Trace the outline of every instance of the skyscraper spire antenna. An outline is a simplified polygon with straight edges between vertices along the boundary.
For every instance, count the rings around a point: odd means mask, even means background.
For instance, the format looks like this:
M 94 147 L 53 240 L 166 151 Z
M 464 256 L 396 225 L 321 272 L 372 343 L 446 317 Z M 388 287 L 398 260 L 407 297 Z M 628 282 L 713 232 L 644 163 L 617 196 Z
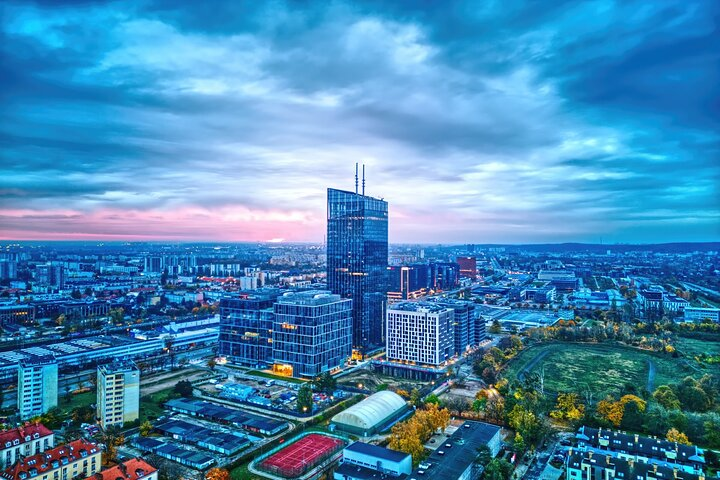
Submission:
M 355 182 L 355 192 L 357 195 L 358 191 L 358 162 L 356 162 Z
M 365 166 L 363 163 L 362 170 L 362 194 L 364 197 L 365 193 Z

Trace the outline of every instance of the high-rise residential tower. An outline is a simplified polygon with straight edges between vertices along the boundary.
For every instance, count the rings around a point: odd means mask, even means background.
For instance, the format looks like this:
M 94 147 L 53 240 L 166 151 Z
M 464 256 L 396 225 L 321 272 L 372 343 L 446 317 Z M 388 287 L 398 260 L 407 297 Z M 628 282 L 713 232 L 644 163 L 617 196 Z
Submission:
M 387 335 L 386 356 L 389 361 L 406 362 L 413 364 L 433 366 L 440 366 L 446 364 L 454 354 L 454 309 L 437 304 L 426 302 L 402 302 L 391 306 L 387 311 Z
M 18 365 L 18 408 L 21 419 L 26 420 L 43 414 L 58 404 L 58 364 L 53 356 L 42 356 L 31 360 L 27 359 L 21 360 Z
M 139 418 L 140 378 L 139 368 L 130 360 L 117 360 L 110 364 L 97 366 L 97 418 L 103 428 L 114 425 L 122 427 L 124 423 L 133 421 Z
M 352 336 L 353 348 L 363 351 L 384 345 L 384 315 L 387 287 L 388 243 L 388 203 L 383 200 L 364 195 L 364 178 L 362 193 L 355 192 L 332 189 L 328 189 L 327 206 L 327 272 L 328 288 L 334 293 L 353 300 L 353 313 Z

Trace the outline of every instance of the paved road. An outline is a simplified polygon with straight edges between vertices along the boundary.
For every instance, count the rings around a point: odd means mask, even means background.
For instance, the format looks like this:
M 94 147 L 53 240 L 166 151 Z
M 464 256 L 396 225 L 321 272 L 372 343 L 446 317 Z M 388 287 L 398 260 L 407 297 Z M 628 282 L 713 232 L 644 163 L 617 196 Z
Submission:
M 525 366 L 518 374 L 518 379 L 521 380 L 524 378 L 525 374 L 529 372 L 541 361 L 550 353 L 550 350 L 545 350 L 538 355 Z
M 649 369 L 648 374 L 647 384 L 646 388 L 648 392 L 653 392 L 654 390 L 654 385 L 656 374 L 656 369 L 655 365 L 653 361 L 648 359 L 648 365 Z

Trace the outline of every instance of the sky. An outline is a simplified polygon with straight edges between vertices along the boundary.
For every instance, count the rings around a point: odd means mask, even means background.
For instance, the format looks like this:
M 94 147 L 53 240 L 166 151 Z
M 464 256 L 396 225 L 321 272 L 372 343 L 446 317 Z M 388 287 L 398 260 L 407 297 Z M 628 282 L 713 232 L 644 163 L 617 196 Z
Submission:
M 566 242 L 649 243 L 720 240 L 720 2 L 710 0 L 608 1 L 401 1 L 185 2 L 162 0 L 108 2 L 6 1 L 0 7 L 3 36 L 0 69 L 0 239 L 224 241 L 323 241 L 327 187 L 353 190 L 356 161 L 366 165 L 367 193 L 389 201 L 391 243 L 531 243 Z

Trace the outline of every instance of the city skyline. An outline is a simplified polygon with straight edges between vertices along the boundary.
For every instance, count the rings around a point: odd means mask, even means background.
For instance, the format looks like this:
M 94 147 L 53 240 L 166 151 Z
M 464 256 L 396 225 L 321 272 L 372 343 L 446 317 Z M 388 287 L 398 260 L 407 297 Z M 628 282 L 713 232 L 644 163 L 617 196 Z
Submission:
M 220 1 L 212 12 L 192 3 L 179 8 L 162 1 L 110 3 L 9 2 L 3 7 L 2 124 L 0 128 L 0 240 L 257 241 L 320 242 L 326 232 L 326 187 L 353 191 L 354 163 L 366 164 L 367 194 L 388 201 L 390 243 L 653 243 L 720 240 L 720 176 L 717 101 L 720 96 L 715 2 L 616 3 L 605 1 L 576 3 L 468 2 L 414 8 L 388 3 L 311 2 L 298 9 L 282 2 L 251 5 Z

